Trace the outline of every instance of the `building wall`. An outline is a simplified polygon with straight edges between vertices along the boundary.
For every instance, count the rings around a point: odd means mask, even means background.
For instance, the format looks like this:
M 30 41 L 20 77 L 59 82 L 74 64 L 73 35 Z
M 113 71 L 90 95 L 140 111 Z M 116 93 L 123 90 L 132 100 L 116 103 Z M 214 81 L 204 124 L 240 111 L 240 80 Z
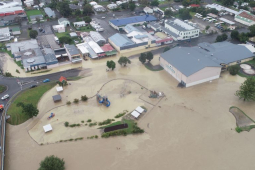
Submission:
M 57 63 L 55 64 L 47 65 L 48 70 L 49 69 L 54 68 L 59 66 L 59 63 Z
M 247 26 L 250 26 L 255 24 L 255 21 L 250 22 L 250 23 L 235 17 L 235 19 L 234 20 L 238 22 Z
M 172 27 L 166 23 L 165 25 L 165 29 L 166 28 L 178 35 L 184 40 L 186 39 L 195 38 L 199 37 L 199 29 L 190 30 L 186 31 L 180 31 Z
M 188 87 L 198 84 L 213 80 L 219 78 L 221 71 L 221 67 L 207 67 L 199 71 L 188 77 L 186 83 L 186 87 Z
M 118 51 L 120 52 L 120 47 L 115 45 L 108 37 L 108 42 Z

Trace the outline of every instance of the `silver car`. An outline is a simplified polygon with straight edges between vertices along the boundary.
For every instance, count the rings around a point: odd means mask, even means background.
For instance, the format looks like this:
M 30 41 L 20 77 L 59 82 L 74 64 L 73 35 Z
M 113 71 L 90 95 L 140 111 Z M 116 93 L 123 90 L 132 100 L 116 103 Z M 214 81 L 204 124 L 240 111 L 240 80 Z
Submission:
M 0 99 L 4 100 L 9 98 L 9 95 L 7 94 L 5 95 Z

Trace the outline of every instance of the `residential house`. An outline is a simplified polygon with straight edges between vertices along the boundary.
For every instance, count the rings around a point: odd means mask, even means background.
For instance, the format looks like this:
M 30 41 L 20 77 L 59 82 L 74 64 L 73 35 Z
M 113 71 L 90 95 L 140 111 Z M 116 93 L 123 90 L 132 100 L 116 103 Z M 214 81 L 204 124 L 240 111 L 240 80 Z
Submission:
M 14 37 L 12 36 L 11 35 L 10 31 L 8 27 L 4 27 L 6 28 L 0 28 L 0 42 L 7 41 L 8 41 L 12 38 Z
M 78 22 L 73 22 L 74 27 L 83 27 L 87 25 L 85 22 L 86 21 L 80 21 Z
M 81 9 L 80 8 L 80 6 L 73 4 L 69 4 L 69 8 L 74 11 L 77 10 Z
M 65 32 L 65 25 L 53 25 L 52 27 L 54 28 L 52 29 L 58 33 L 62 33 Z
M 45 9 L 44 7 L 44 10 L 46 14 L 49 18 L 55 18 L 56 16 L 54 11 L 50 8 L 46 7 Z
M 60 25 L 64 25 L 66 28 L 66 26 L 70 26 L 70 21 L 66 18 L 62 18 L 58 19 L 58 24 Z
M 37 21 L 37 19 L 42 20 L 43 20 L 43 15 L 31 15 L 30 18 L 31 21 Z

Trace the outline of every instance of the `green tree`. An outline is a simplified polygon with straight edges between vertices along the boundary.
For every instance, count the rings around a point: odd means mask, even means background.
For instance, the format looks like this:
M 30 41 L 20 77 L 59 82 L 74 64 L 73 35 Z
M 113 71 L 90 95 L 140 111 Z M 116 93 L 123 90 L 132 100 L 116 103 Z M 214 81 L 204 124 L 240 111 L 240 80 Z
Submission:
M 51 0 L 51 2 L 48 6 L 53 9 L 56 9 L 58 2 L 58 0 Z
M 239 41 L 243 43 L 246 43 L 247 40 L 248 42 L 249 38 L 247 34 L 242 32 L 243 33 L 239 34 Z
M 68 17 L 72 14 L 72 10 L 70 9 L 69 4 L 67 1 L 62 1 L 64 2 L 59 2 L 57 6 L 57 8 L 62 16 L 67 17 Z
M 239 72 L 240 68 L 238 65 L 232 65 L 234 66 L 229 66 L 228 69 L 231 75 L 235 75 Z
M 208 30 L 210 27 L 208 24 L 205 29 Z
M 217 42 L 222 42 L 226 40 L 227 40 L 228 37 L 227 34 L 223 33 L 225 34 L 219 35 L 217 36 L 216 41 Z
M 75 16 L 80 16 L 81 15 L 81 11 L 79 9 L 75 11 Z
M 93 10 L 91 5 L 90 4 L 86 4 L 83 9 L 83 14 L 85 15 L 89 15 L 93 13 Z
M 173 14 L 172 10 L 168 9 L 166 9 L 165 12 L 165 17 L 170 18 Z
M 38 32 L 35 30 L 31 30 L 29 33 L 30 38 L 33 38 L 34 39 L 38 36 Z
M 253 25 L 249 27 L 250 32 L 251 36 L 255 36 L 255 25 Z
M 163 52 L 165 52 L 171 49 L 169 48 L 171 47 L 165 47 Z
M 146 61 L 146 53 L 141 53 L 140 58 L 139 56 L 139 60 L 143 65 Z
M 39 111 L 36 107 L 32 106 L 34 105 L 30 103 L 31 104 L 25 104 L 21 102 L 20 102 L 15 106 L 20 107 L 22 107 L 22 113 L 24 113 L 30 117 L 30 118 L 35 116 L 36 117 L 38 115 Z
M 88 99 L 89 98 L 85 95 L 83 96 L 81 96 L 81 100 L 83 101 L 87 101 Z
M 106 64 L 108 68 L 114 70 L 116 66 L 115 62 L 111 60 L 112 61 L 107 61 L 107 64 Z
M 232 6 L 235 0 L 221 0 L 221 1 L 224 7 L 225 6 Z
M 127 57 L 123 56 L 119 58 L 118 62 L 122 67 L 124 64 L 124 68 L 128 63 L 129 65 L 131 62 Z
M 88 16 L 85 16 L 84 19 L 85 23 L 89 23 L 93 20 Z
M 53 154 L 52 156 L 47 157 L 49 156 L 47 156 L 42 162 L 41 160 L 40 167 L 38 170 L 65 170 L 65 164 L 64 160 L 54 156 Z
M 255 1 L 250 1 L 249 4 L 250 7 L 255 7 Z
M 238 91 L 237 90 L 235 95 L 239 97 L 239 99 L 243 99 L 245 101 L 255 101 L 255 78 L 253 77 L 249 77 L 243 82 L 245 83 L 242 83 Z
M 232 39 L 234 39 L 238 40 L 239 38 L 239 32 L 237 30 L 233 30 L 233 32 L 232 30 L 230 35 Z
M 190 0 L 183 0 L 182 3 L 182 5 L 186 7 L 190 5 Z
M 69 44 L 73 41 L 72 40 L 70 37 L 64 36 L 59 38 L 59 43 L 62 44 Z
M 151 52 L 147 52 L 146 59 L 150 62 L 153 58 L 153 54 Z
M 131 11 L 134 11 L 136 7 L 135 3 L 134 2 L 130 2 L 129 7 Z
M 159 4 L 158 0 L 154 0 L 151 2 L 151 6 L 158 6 Z
M 189 9 L 180 9 L 179 11 L 179 15 L 182 20 L 187 20 L 192 18 L 192 15 L 191 17 Z

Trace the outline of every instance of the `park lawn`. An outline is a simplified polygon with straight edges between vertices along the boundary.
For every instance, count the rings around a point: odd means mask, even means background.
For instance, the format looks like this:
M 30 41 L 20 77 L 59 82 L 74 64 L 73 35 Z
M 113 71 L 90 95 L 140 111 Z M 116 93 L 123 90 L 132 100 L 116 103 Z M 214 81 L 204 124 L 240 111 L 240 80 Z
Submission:
M 43 13 L 39 10 L 27 10 L 26 13 L 28 17 L 29 17 L 33 15 L 40 15 Z
M 69 35 L 70 32 L 66 31 L 68 32 L 58 33 L 56 33 L 56 35 L 58 38 L 63 37 L 70 37 L 70 33 Z
M 106 126 L 100 127 L 100 130 L 102 128 L 103 129 L 104 128 L 113 126 L 121 124 L 126 123 L 128 124 L 128 128 L 124 129 L 122 129 L 120 130 L 124 130 L 128 133 L 126 134 L 132 134 L 133 126 L 135 123 L 133 120 L 125 120 L 125 119 L 122 121 L 115 122 L 111 124 Z
M 55 86 L 57 84 L 54 82 L 49 82 L 51 83 L 44 84 L 32 89 L 29 89 L 23 92 L 17 96 L 11 104 L 8 110 L 7 114 L 11 116 L 10 117 L 7 122 L 13 125 L 18 125 L 28 120 L 29 118 L 26 114 L 22 113 L 22 108 L 20 107 L 16 107 L 17 103 L 22 102 L 25 104 L 33 104 L 36 108 L 40 99 L 43 95 L 46 92 Z
M 4 92 L 6 90 L 6 86 L 0 85 L 0 93 Z

